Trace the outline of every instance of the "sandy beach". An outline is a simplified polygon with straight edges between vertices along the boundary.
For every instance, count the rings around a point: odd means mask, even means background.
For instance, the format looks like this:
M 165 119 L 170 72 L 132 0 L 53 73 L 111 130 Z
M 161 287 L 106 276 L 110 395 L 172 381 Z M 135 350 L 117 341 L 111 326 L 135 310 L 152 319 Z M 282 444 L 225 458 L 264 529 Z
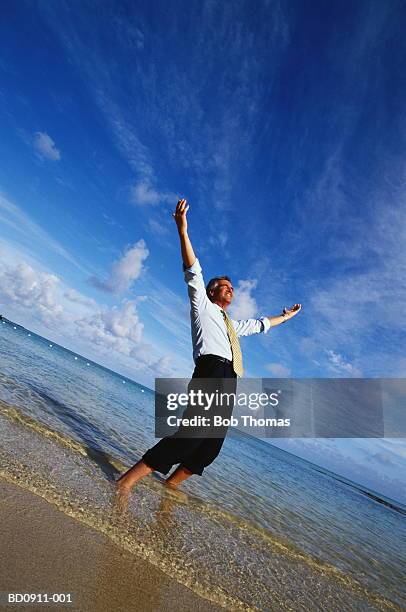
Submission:
M 0 547 L 2 551 L 0 558 L 0 591 L 3 595 L 7 593 L 72 593 L 72 604 L 47 604 L 49 608 L 93 612 L 112 610 L 117 612 L 130 610 L 157 611 L 174 609 L 188 611 L 211 612 L 220 608 L 201 598 L 147 562 L 116 547 L 107 537 L 67 516 L 39 497 L 19 487 L 0 480 Z M 3 605 L 5 609 L 24 609 L 21 605 Z M 44 604 L 26 606 L 30 610 L 44 608 Z

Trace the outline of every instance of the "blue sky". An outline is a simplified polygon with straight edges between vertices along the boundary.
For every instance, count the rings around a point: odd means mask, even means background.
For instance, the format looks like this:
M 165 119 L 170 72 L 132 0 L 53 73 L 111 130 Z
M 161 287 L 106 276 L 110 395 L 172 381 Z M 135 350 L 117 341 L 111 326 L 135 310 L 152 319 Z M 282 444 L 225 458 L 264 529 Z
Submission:
M 171 214 L 179 195 L 190 199 L 190 234 L 207 279 L 218 273 L 230 274 L 236 289 L 235 318 L 279 313 L 283 307 L 301 301 L 304 309 L 297 318 L 263 336 L 243 340 L 247 376 L 344 377 L 404 377 L 406 373 L 405 342 L 405 141 L 404 80 L 406 14 L 401 2 L 291 2 L 265 1 L 253 2 L 62 2 L 6 2 L 2 8 L 0 70 L 0 223 L 0 309 L 8 317 L 149 386 L 155 375 L 188 376 L 192 369 L 188 309 L 175 228 Z M 365 441 L 348 443 L 321 441 L 313 445 L 298 442 L 293 451 L 319 463 L 342 456 L 341 473 L 359 480 L 366 465 L 379 490 L 394 491 L 405 465 L 406 447 L 402 441 Z

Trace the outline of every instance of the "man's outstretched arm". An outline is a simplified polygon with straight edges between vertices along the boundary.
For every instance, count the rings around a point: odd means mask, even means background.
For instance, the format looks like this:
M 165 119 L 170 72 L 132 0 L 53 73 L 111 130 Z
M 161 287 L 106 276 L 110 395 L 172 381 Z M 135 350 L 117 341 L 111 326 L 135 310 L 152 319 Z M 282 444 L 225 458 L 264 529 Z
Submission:
M 271 328 L 272 327 L 279 325 L 292 318 L 301 310 L 301 304 L 296 304 L 289 309 L 284 308 L 283 313 L 280 315 L 267 317 L 269 320 Z
M 301 309 L 301 304 L 295 304 L 292 308 L 288 309 L 284 308 L 282 315 L 262 317 L 260 319 L 232 320 L 234 328 L 238 336 L 246 336 L 262 332 L 266 333 L 269 329 L 282 323 L 295 316 Z
M 187 226 L 187 217 L 186 217 L 189 206 L 186 199 L 182 199 L 178 201 L 175 211 L 173 214 L 178 230 L 181 248 L 182 258 L 185 268 L 189 268 L 196 262 L 196 257 L 190 240 L 188 235 Z

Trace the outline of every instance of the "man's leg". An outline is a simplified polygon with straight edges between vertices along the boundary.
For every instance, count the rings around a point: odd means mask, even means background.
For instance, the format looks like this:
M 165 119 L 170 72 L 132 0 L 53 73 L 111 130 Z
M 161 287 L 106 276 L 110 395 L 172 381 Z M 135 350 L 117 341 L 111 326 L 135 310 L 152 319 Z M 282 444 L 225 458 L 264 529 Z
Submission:
M 208 436 L 204 438 L 196 449 L 192 450 L 190 454 L 182 461 L 183 468 L 194 474 L 202 475 L 205 468 L 207 467 L 216 459 L 220 452 L 227 434 L 228 426 L 225 425 L 208 431 Z M 218 378 L 212 378 L 215 389 L 219 388 L 224 394 L 230 394 L 225 397 L 233 398 L 236 392 L 236 388 L 237 380 L 232 367 L 223 367 L 223 370 L 217 371 Z M 218 403 L 214 402 L 211 408 L 213 414 L 217 414 L 228 421 L 232 415 L 234 404 L 233 400 L 228 400 L 223 403 L 221 401 Z M 208 387 L 206 382 L 205 389 Z M 213 389 L 208 389 L 213 392 Z
M 143 460 L 141 460 L 137 463 L 117 480 L 117 488 L 119 493 L 129 492 L 134 485 L 142 478 L 154 471 L 151 467 L 146 464 Z
M 182 482 L 188 478 L 193 475 L 193 472 L 184 467 L 181 464 L 171 475 L 165 482 L 166 485 L 172 488 L 176 488 Z
M 115 505 L 117 510 L 121 512 L 125 510 L 127 506 L 131 489 L 139 480 L 149 474 L 154 470 L 142 460 L 141 460 L 131 468 L 116 481 L 116 490 Z
M 209 466 L 218 456 L 224 442 L 224 438 L 205 438 L 197 450 L 189 455 L 185 461 L 186 464 L 184 468 L 192 474 L 197 474 L 202 475 L 205 468 Z

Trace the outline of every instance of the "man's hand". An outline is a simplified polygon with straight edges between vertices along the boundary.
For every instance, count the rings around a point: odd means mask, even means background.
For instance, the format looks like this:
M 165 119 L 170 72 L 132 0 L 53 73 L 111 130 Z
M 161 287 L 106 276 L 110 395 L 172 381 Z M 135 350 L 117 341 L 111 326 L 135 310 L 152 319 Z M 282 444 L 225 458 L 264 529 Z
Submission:
M 196 259 L 187 231 L 187 220 L 186 216 L 189 206 L 186 199 L 180 199 L 178 202 L 173 216 L 177 225 L 179 235 L 182 257 L 183 262 L 186 269 L 191 267 L 194 263 Z
M 271 327 L 277 326 L 298 314 L 301 309 L 301 304 L 296 304 L 289 309 L 284 308 L 281 315 L 273 316 L 268 317 Z
M 289 319 L 293 317 L 298 314 L 298 313 L 301 309 L 301 304 L 294 304 L 290 309 L 284 308 L 283 311 L 282 315 L 285 319 Z
M 187 233 L 187 219 L 186 215 L 189 208 L 189 206 L 186 199 L 182 199 L 178 201 L 178 202 L 173 216 L 177 225 L 178 231 L 180 233 Z

